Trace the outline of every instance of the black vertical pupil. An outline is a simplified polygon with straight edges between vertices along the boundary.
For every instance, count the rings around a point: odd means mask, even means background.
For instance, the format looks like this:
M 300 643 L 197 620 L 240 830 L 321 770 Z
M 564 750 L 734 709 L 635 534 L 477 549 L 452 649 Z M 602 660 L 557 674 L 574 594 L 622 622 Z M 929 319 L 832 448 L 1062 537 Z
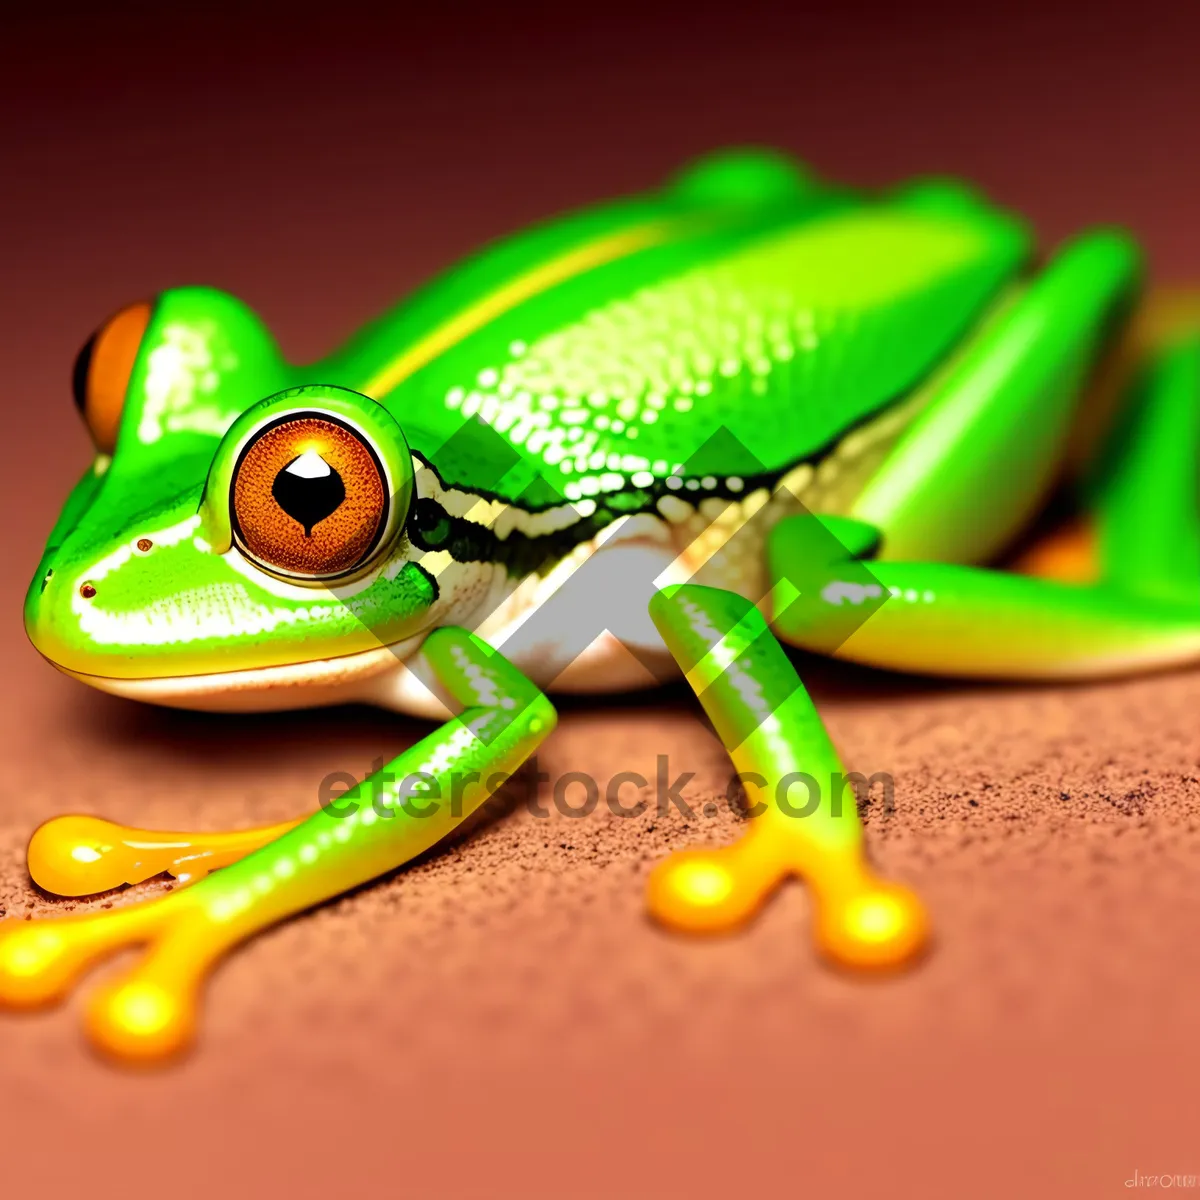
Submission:
M 303 526 L 306 537 L 311 537 L 314 526 L 334 513 L 344 501 L 346 492 L 344 483 L 339 473 L 332 467 L 328 467 L 328 474 L 316 477 L 305 477 L 288 471 L 298 459 L 292 459 L 276 476 L 272 486 L 272 495 L 284 512 Z
M 76 356 L 72 371 L 72 390 L 75 404 L 80 413 L 84 415 L 87 401 L 88 377 L 92 359 L 98 335 L 98 330 L 86 342 Z

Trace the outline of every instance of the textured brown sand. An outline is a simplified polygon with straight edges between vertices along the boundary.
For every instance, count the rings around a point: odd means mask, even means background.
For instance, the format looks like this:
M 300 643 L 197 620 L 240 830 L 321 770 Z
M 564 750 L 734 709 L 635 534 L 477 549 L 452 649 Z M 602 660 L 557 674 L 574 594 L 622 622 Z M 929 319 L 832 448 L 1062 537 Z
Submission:
M 895 775 L 895 812 L 868 812 L 869 844 L 881 868 L 920 889 L 936 920 L 937 951 L 911 975 L 872 984 L 834 974 L 813 959 L 804 890 L 789 886 L 744 935 L 716 941 L 679 940 L 649 926 L 641 902 L 648 867 L 671 847 L 733 836 L 732 814 L 702 815 L 727 770 L 715 738 L 681 696 L 569 708 L 542 757 L 543 770 L 654 774 L 656 756 L 696 776 L 686 793 L 698 815 L 537 819 L 517 803 L 413 869 L 263 936 L 223 967 L 209 991 L 202 1044 L 188 1064 L 161 1075 L 125 1075 L 93 1060 L 79 1037 L 79 1007 L 0 1022 L 0 1196 L 711 1195 L 1006 1197 L 1123 1195 L 1134 1173 L 1200 1173 L 1196 1116 L 1200 818 L 1200 672 L 1083 688 L 947 687 L 820 667 L 807 672 L 837 741 L 854 766 Z M 689 152 L 730 139 L 784 142 L 832 173 L 871 183 L 916 170 L 961 170 L 1031 213 L 1052 238 L 1099 216 L 1133 223 L 1169 277 L 1200 276 L 1195 138 L 1195 36 L 1143 4 L 1118 20 L 981 16 L 976 26 L 904 19 L 783 26 L 736 5 L 646 27 L 626 14 L 471 30 L 466 21 L 344 29 L 268 19 L 182 35 L 138 17 L 14 28 L 1 38 L 7 91 L 22 115 L 5 119 L 3 412 L 0 506 L 5 528 L 0 600 L 0 902 L 10 920 L 72 907 L 39 897 L 23 872 L 24 840 L 41 819 L 74 808 L 147 825 L 216 827 L 281 818 L 312 803 L 319 779 L 410 744 L 422 727 L 364 710 L 239 719 L 160 712 L 89 692 L 46 666 L 25 642 L 16 612 L 44 534 L 86 451 L 64 387 L 71 354 L 100 314 L 161 285 L 203 279 L 239 292 L 262 310 L 294 357 L 315 354 L 417 279 L 485 236 L 604 192 L 647 184 Z

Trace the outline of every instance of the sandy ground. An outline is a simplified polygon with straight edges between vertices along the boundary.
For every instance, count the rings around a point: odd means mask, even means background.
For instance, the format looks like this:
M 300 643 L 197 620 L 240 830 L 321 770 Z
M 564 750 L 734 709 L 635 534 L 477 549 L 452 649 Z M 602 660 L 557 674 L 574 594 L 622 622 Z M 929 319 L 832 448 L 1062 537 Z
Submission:
M 685 793 L 696 815 L 537 817 L 514 798 L 466 838 L 407 871 L 269 933 L 233 957 L 211 984 L 202 1043 L 187 1064 L 163 1074 L 124 1074 L 92 1059 L 81 1039 L 77 1003 L 47 1015 L 0 1018 L 0 1195 L 14 1196 L 671 1195 L 1094 1197 L 1128 1194 L 1136 1174 L 1200 1174 L 1194 1103 L 1200 1056 L 1194 1021 L 1200 912 L 1200 672 L 1079 688 L 943 686 L 812 664 L 806 675 L 849 762 L 895 776 L 894 811 L 866 814 L 874 860 L 927 898 L 939 938 L 929 962 L 904 977 L 870 983 L 833 973 L 813 957 L 804 889 L 787 887 L 745 934 L 711 942 L 675 938 L 648 924 L 641 899 L 648 868 L 671 847 L 733 837 L 736 820 L 720 799 L 728 767 L 712 734 L 682 694 L 569 706 L 539 765 L 551 775 L 576 771 L 696 772 Z M 815 46 L 771 34 L 726 48 L 722 95 L 741 97 L 735 114 L 693 83 L 693 60 L 682 52 L 664 68 L 588 35 L 581 63 L 507 75 L 494 67 L 521 39 L 446 51 L 388 82 L 366 34 L 328 62 L 271 30 L 192 42 L 172 56 L 133 19 L 78 30 L 25 27 L 5 43 L 6 79 L 25 104 L 10 139 L 4 278 L 12 309 L 3 346 L 6 425 L 0 498 L 6 531 L 0 589 L 0 904 L 9 920 L 72 907 L 37 895 L 23 870 L 24 841 L 40 820 L 74 808 L 144 825 L 216 827 L 278 819 L 310 806 L 324 774 L 364 769 L 419 737 L 422 726 L 363 709 L 230 719 L 157 711 L 90 692 L 55 672 L 25 642 L 17 611 L 46 530 L 86 451 L 64 384 L 74 350 L 101 314 L 160 285 L 194 279 L 226 285 L 262 309 L 296 358 L 317 353 L 395 293 L 484 236 L 611 189 L 646 184 L 691 150 L 729 139 L 779 140 L 860 181 L 942 167 L 975 174 L 1057 236 L 1095 216 L 1127 215 L 1174 278 L 1200 273 L 1193 204 L 1200 167 L 1168 152 L 1183 112 L 1200 108 L 1170 27 L 1143 44 L 1136 21 L 1079 43 L 1070 24 L 1042 26 L 1032 74 L 1020 40 L 973 34 L 859 39 L 851 28 L 819 29 Z M 856 72 L 899 108 L 850 104 L 838 81 Z M 1141 72 L 1110 125 L 1102 121 L 1117 66 Z M 460 68 L 482 82 L 470 103 L 444 83 Z M 827 118 L 805 120 L 823 87 L 838 100 Z M 960 72 L 957 89 L 930 83 L 949 62 Z M 1067 87 L 1050 63 L 1074 63 Z M 623 95 L 597 116 L 594 99 Z

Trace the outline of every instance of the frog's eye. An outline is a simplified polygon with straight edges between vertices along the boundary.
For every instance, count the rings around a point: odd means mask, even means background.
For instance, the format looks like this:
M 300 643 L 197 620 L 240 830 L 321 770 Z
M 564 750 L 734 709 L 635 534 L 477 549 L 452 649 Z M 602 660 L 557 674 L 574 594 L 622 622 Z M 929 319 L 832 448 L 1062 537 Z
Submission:
M 141 343 L 152 314 L 152 305 L 146 301 L 128 306 L 114 315 L 92 335 L 77 355 L 73 370 L 73 391 L 74 399 L 98 451 L 111 455 L 114 449 L 129 382 Z
M 243 553 L 272 573 L 301 579 L 324 580 L 343 576 L 365 567 L 383 543 L 392 506 L 387 477 L 380 456 L 365 433 L 329 413 L 291 413 L 256 431 L 241 452 L 232 475 L 230 501 L 233 534 Z

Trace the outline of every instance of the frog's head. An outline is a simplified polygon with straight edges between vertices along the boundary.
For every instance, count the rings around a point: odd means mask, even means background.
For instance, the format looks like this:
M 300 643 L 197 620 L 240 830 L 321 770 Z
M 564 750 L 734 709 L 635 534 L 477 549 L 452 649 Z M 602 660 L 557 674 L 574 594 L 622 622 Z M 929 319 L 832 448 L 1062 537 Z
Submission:
M 401 429 L 385 407 L 355 392 L 332 386 L 287 387 L 294 377 L 258 320 L 240 302 L 206 288 L 166 292 L 152 304 L 133 305 L 111 318 L 85 347 L 75 367 L 76 400 L 96 446 L 96 458 L 65 504 L 30 587 L 25 608 L 26 630 L 37 649 L 59 668 L 108 689 L 186 704 L 188 687 L 169 683 L 242 671 L 248 676 L 351 655 L 402 642 L 421 628 L 435 594 L 430 578 L 406 559 L 403 529 L 414 484 L 412 458 Z

